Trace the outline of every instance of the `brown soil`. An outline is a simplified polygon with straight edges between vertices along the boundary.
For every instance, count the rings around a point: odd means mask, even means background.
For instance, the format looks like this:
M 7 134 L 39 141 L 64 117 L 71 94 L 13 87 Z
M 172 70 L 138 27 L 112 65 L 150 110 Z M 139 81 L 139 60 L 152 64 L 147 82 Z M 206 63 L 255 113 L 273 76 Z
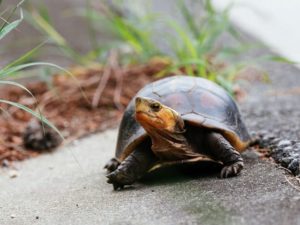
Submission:
M 37 104 L 43 115 L 56 125 L 58 129 L 62 132 L 68 142 L 90 133 L 103 130 L 110 127 L 116 126 L 120 119 L 125 107 L 138 90 L 146 84 L 156 79 L 156 74 L 166 67 L 166 63 L 158 60 L 154 60 L 144 65 L 131 66 L 124 68 L 119 67 L 116 62 L 116 58 L 112 55 L 108 61 L 107 66 L 96 66 L 88 68 L 77 67 L 70 70 L 74 75 L 76 79 L 66 74 L 58 74 L 53 76 L 52 82 L 48 83 L 40 81 L 31 82 L 25 86 L 33 93 L 37 101 L 22 89 L 9 87 L 0 90 L 0 99 L 8 100 L 20 103 L 33 109 L 36 108 Z M 24 148 L 22 137 L 25 128 L 32 116 L 29 114 L 17 108 L 4 104 L 0 104 L 1 113 L 0 121 L 1 125 L 0 130 L 1 135 L 0 140 L 0 165 L 7 165 L 12 161 L 17 161 L 38 155 L 36 151 Z

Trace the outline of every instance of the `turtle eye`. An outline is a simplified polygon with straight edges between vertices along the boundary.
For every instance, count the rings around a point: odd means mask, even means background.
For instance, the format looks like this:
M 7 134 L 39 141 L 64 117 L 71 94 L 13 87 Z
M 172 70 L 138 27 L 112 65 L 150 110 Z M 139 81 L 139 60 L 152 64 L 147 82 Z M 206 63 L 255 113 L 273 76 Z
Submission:
M 161 109 L 161 105 L 158 103 L 152 103 L 150 106 L 153 111 L 157 112 Z

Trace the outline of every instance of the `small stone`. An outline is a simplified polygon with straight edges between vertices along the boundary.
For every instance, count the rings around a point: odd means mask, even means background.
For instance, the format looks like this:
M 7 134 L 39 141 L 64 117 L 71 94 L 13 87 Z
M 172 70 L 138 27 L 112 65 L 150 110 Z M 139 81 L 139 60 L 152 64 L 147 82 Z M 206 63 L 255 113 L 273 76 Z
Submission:
M 273 140 L 277 137 L 273 134 L 269 134 L 267 135 L 262 139 Z
M 292 157 L 285 157 L 280 160 L 279 161 L 281 162 L 282 166 L 286 167 L 290 164 L 293 159 Z
M 291 157 L 296 158 L 300 158 L 298 153 L 295 153 L 291 154 Z
M 282 148 L 278 148 L 277 146 L 273 148 L 272 147 L 273 152 L 277 154 L 280 154 L 284 152 L 284 149 Z
M 39 216 L 37 216 L 34 218 L 38 220 L 39 218 Z
M 14 170 L 10 170 L 12 171 L 9 171 L 9 178 L 13 179 L 14 178 L 18 177 L 19 175 L 18 171 Z
M 275 138 L 271 140 L 270 143 L 271 144 L 278 144 L 278 142 L 282 141 L 279 139 L 281 138 Z
M 279 147 L 275 144 L 272 144 L 268 146 L 269 149 L 273 151 L 277 151 L 275 150 Z
M 261 137 L 262 137 L 266 136 L 268 133 L 268 131 L 264 130 L 261 131 L 257 134 Z M 255 132 L 254 131 L 254 133 L 255 133 Z
M 282 151 L 281 157 L 289 157 L 290 155 L 288 151 L 283 150 L 283 153 Z
M 300 149 L 300 143 L 298 142 L 294 144 L 294 148 L 299 149 Z
M 295 196 L 294 195 L 293 200 L 298 201 L 300 200 L 300 196 Z
M 284 148 L 284 151 L 287 152 L 292 152 L 293 150 L 294 149 L 290 146 L 288 146 Z
M 257 151 L 251 150 L 247 150 L 249 151 L 245 151 L 243 154 L 244 157 L 250 159 L 257 159 L 261 156 Z
M 284 139 L 286 140 L 282 140 L 278 143 L 278 147 L 284 147 L 291 146 L 292 145 L 291 141 Z
M 12 219 L 16 217 L 14 214 L 11 214 L 10 216 Z
M 288 168 L 294 175 L 298 175 L 299 173 L 300 168 L 299 167 L 299 160 L 295 159 L 289 164 Z
M 6 160 L 3 160 L 1 164 L 2 164 L 2 167 L 9 167 L 9 161 L 5 159 Z

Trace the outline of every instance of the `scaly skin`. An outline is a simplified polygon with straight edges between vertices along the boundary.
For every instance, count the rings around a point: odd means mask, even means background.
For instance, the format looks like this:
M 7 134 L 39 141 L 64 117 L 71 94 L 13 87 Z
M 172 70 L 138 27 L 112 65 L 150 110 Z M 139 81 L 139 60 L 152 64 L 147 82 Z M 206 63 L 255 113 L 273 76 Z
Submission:
M 140 179 L 153 165 L 157 160 L 155 156 L 152 151 L 148 150 L 149 151 L 145 151 L 144 149 L 137 149 L 127 157 L 117 168 L 117 169 L 107 175 L 108 181 L 106 182 L 113 184 L 114 188 L 114 190 L 123 189 L 124 185 L 129 185 L 133 184 L 136 180 Z
M 239 174 L 243 168 L 244 166 L 243 160 L 239 152 L 236 151 L 231 145 L 222 135 L 218 133 L 213 132 L 208 134 L 207 139 L 207 146 L 210 150 L 211 148 L 211 154 L 212 152 L 214 158 L 223 162 L 224 166 L 222 170 L 221 171 L 220 176 L 221 178 L 225 178 L 235 176 Z

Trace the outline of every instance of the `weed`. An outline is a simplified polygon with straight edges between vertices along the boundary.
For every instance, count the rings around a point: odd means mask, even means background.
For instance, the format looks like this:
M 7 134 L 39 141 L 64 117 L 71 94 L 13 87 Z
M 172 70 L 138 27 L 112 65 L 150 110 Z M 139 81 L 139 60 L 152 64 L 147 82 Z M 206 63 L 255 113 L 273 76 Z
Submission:
M 43 62 L 32 63 L 24 64 L 19 64 L 24 60 L 36 51 L 40 46 L 38 46 L 34 49 L 33 49 L 19 58 L 13 62 L 9 64 L 0 70 L 0 85 L 10 85 L 15 86 L 22 89 L 34 98 L 36 102 L 37 102 L 32 93 L 26 87 L 21 84 L 14 81 L 3 80 L 12 74 L 23 69 L 28 67 L 41 65 L 46 66 L 50 66 L 62 69 L 56 65 Z M 24 1 L 24 0 L 18 3 L 11 11 L 8 18 L 4 19 L 0 29 L 0 41 L 7 35 L 19 26 L 19 25 L 23 20 L 23 12 L 21 8 L 20 8 Z M 16 107 L 25 111 L 29 113 L 39 119 L 44 123 L 53 129 L 63 138 L 63 137 L 57 128 L 40 113 L 39 109 L 38 112 L 34 111 L 26 106 L 16 102 L 10 101 L 4 99 L 0 99 L 0 103 L 7 104 Z M 9 22 L 13 15 L 19 8 L 20 14 L 19 18 L 12 22 Z

